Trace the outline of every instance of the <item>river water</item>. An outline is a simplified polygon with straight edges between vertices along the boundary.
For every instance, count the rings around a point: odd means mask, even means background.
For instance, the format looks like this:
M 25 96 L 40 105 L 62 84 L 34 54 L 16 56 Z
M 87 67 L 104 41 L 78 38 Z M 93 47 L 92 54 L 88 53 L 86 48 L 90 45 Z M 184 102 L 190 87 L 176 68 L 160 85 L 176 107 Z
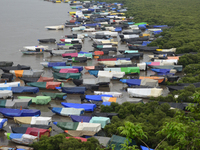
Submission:
M 15 65 L 19 64 L 24 65 L 29 65 L 33 69 L 43 69 L 42 65 L 39 64 L 44 60 L 55 60 L 62 61 L 62 57 L 51 57 L 49 53 L 45 53 L 44 55 L 24 55 L 18 50 L 23 49 L 23 46 L 34 46 L 39 45 L 38 39 L 55 38 L 58 42 L 61 37 L 68 34 L 72 34 L 70 28 L 65 28 L 64 30 L 56 31 L 49 31 L 44 28 L 45 26 L 58 25 L 64 24 L 65 21 L 70 19 L 68 12 L 71 11 L 69 4 L 65 3 L 54 3 L 41 0 L 14 0 L 16 1 L 0 0 L 0 40 L 1 38 L 0 45 L 1 45 L 0 52 L 0 61 L 13 61 Z M 30 109 L 41 109 L 41 116 L 52 117 L 52 121 L 70 121 L 71 119 L 67 117 L 56 115 L 49 110 L 48 107 L 62 107 L 60 103 L 65 101 L 53 100 L 47 105 L 37 105 L 31 104 Z M 5 128 L 5 130 L 0 131 L 0 145 L 5 145 L 14 146 L 14 143 L 6 139 L 5 132 L 11 132 L 8 126 L 15 125 L 12 119 L 8 119 L 8 124 Z M 124 96 L 128 96 L 126 92 L 122 90 L 125 85 L 118 81 L 112 81 L 109 87 L 105 88 L 101 88 L 98 90 L 123 92 Z M 89 39 L 85 39 L 82 50 L 87 52 L 93 50 L 92 46 L 92 41 Z M 68 95 L 68 96 L 65 102 L 81 103 L 80 99 L 80 95 Z M 82 64 L 78 63 L 72 65 L 77 65 L 86 66 L 97 65 L 97 60 L 88 60 L 87 63 Z M 52 124 L 53 128 L 52 135 L 58 134 L 64 131 Z M 133 62 L 144 62 L 149 61 L 148 54 L 146 52 L 141 60 L 133 60 Z M 44 68 L 44 76 L 52 77 L 52 70 Z M 83 74 L 83 78 L 95 78 L 90 75 L 84 69 Z M 155 73 L 149 70 L 147 71 L 141 71 L 142 76 L 153 74 Z M 127 49 L 126 45 L 119 43 L 118 47 L 120 50 Z M 56 48 L 56 44 L 48 44 L 49 49 Z M 76 86 L 71 82 L 67 82 L 65 86 Z M 40 90 L 40 92 L 34 95 L 28 95 L 31 96 L 42 95 L 40 94 L 46 90 Z M 14 97 L 22 95 L 27 95 L 25 94 L 15 94 Z M 89 90 L 85 94 L 92 94 Z M 115 38 L 114 41 L 119 41 L 119 38 Z M 168 93 L 166 89 L 165 95 Z M 52 90 L 52 92 L 58 92 L 56 91 Z

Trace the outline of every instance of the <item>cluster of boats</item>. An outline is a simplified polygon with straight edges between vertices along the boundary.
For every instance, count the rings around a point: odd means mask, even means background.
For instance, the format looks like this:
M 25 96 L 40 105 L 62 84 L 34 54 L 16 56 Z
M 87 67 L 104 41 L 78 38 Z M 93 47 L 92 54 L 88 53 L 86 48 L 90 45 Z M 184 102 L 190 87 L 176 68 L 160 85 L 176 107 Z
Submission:
M 73 122 L 53 122 L 53 124 L 60 128 L 73 137 L 86 141 L 88 136 L 93 136 L 99 140 L 105 146 L 113 141 L 114 138 L 121 138 L 122 142 L 124 138 L 114 135 L 111 138 L 98 136 L 94 136 L 108 124 L 109 124 L 113 116 L 117 116 L 117 113 L 100 113 L 95 111 L 102 105 L 109 106 L 112 102 L 121 104 L 124 102 L 136 103 L 143 102 L 143 98 L 157 97 L 163 95 L 163 88 L 159 86 L 167 81 L 173 82 L 178 80 L 180 76 L 174 75 L 178 72 L 182 72 L 183 65 L 177 65 L 180 55 L 175 54 L 177 48 L 165 49 L 161 49 L 155 46 L 148 46 L 152 41 L 156 39 L 155 35 L 161 33 L 163 28 L 172 28 L 166 25 L 149 25 L 145 22 L 135 23 L 132 18 L 126 18 L 124 13 L 128 10 L 120 3 L 111 3 L 86 1 L 82 2 L 74 1 L 68 1 L 69 5 L 71 5 L 71 9 L 77 9 L 77 11 L 68 12 L 72 19 L 67 21 L 64 25 L 54 26 L 46 26 L 45 28 L 49 30 L 63 30 L 70 27 L 74 34 L 66 35 L 57 43 L 55 38 L 37 40 L 44 45 L 32 46 L 25 46 L 23 50 L 19 50 L 24 54 L 31 55 L 49 53 L 52 57 L 59 56 L 63 61 L 46 61 L 39 63 L 46 68 L 51 69 L 52 73 L 52 77 L 47 77 L 43 76 L 44 70 L 33 70 L 30 66 L 18 65 L 13 67 L 13 62 L 0 62 L 1 76 L 1 80 L 6 83 L 0 83 L 0 98 L 4 99 L 0 101 L 0 113 L 6 118 L 0 118 L 0 129 L 4 128 L 7 124 L 8 118 L 12 118 L 16 124 L 20 124 L 22 126 L 11 126 L 12 133 L 5 133 L 6 136 L 15 143 L 27 145 L 31 144 L 36 141 L 43 135 L 50 136 L 52 129 L 52 117 L 41 116 L 40 110 L 27 108 L 33 103 L 40 105 L 46 105 L 53 99 L 67 100 L 67 94 L 79 94 L 83 104 L 61 102 L 61 107 L 48 107 L 53 113 L 64 116 L 69 116 Z M 99 87 L 108 87 L 112 79 L 122 84 L 127 84 L 126 91 L 130 97 L 125 97 L 122 92 L 114 91 L 99 91 Z M 38 93 L 40 89 L 46 89 L 50 92 L 42 92 L 42 94 L 35 97 L 27 96 L 19 96 L 14 99 L 14 93 Z M 85 38 L 89 38 L 94 42 L 91 46 L 95 49 L 91 52 L 83 48 Z M 96 60 L 99 65 L 89 66 L 75 66 L 74 63 L 84 63 L 90 60 Z M 128 50 L 118 50 L 118 38 L 122 44 L 127 45 Z M 148 51 L 149 62 L 132 62 L 139 61 L 144 55 Z M 150 70 L 156 74 L 151 76 L 140 76 L 140 73 Z M 48 43 L 56 43 L 57 49 L 49 50 Z M 12 82 L 16 77 L 25 82 L 23 87 L 21 82 Z M 83 78 L 83 72 L 89 72 L 90 78 Z M 64 85 L 71 80 L 74 84 L 74 87 Z M 90 117 L 83 114 L 86 112 L 92 112 Z M 86 91 L 92 91 L 94 95 L 88 95 Z M 175 105 L 169 104 L 173 107 Z

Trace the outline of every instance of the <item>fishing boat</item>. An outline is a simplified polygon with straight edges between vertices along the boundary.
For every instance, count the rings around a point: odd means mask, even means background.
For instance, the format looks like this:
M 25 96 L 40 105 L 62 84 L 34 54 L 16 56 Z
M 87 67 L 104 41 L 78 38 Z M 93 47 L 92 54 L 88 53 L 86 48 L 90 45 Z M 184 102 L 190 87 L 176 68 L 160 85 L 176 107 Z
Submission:
M 72 94 L 84 94 L 86 90 L 86 88 L 84 87 L 58 87 L 57 89 L 62 91 L 63 93 Z
M 5 99 L 9 97 L 10 99 L 13 95 L 13 92 L 9 89 L 4 89 L 2 90 L 1 88 L 0 93 L 0 98 L 1 98 Z
M 83 104 L 69 103 L 61 102 L 61 106 L 62 105 L 67 108 L 75 108 L 79 109 L 80 108 L 85 110 L 86 111 L 95 111 L 93 110 L 97 107 L 96 106 L 95 104 Z
M 82 39 L 60 39 L 61 42 L 63 42 L 71 44 L 76 44 L 74 43 L 78 44 L 82 44 L 83 43 Z
M 80 78 L 82 74 L 80 73 L 59 73 L 53 72 L 53 77 L 56 79 L 80 79 Z
M 24 99 L 5 99 L 0 101 L 0 108 L 9 108 L 18 109 L 22 108 L 23 109 L 27 109 L 32 102 L 32 99 L 31 98 L 28 98 Z
M 168 81 L 164 78 L 166 77 L 154 76 L 149 76 L 151 77 L 145 76 L 140 76 L 139 79 L 149 79 L 158 80 L 158 83 L 161 84 L 165 82 L 166 81 Z
M 128 88 L 127 91 L 130 96 L 135 97 L 140 97 L 144 98 L 155 97 L 161 96 L 162 94 L 163 89 L 161 88 Z
M 49 108 L 52 112 L 60 115 L 63 116 L 78 115 L 84 114 L 84 109 L 82 108 L 76 109 L 78 108 L 68 108 L 54 107 L 49 107 Z
M 38 93 L 39 92 L 39 88 L 37 87 L 31 87 L 25 86 L 22 86 L 18 87 L 12 87 L 8 90 L 11 90 L 11 92 L 16 93 Z M 5 91 L 4 89 L 3 91 Z
M 33 136 L 28 134 L 12 133 L 4 133 L 7 138 L 12 141 L 18 144 L 29 145 L 35 143 L 33 142 L 37 142 L 38 138 L 37 136 Z
M 4 83 L 0 83 L 0 87 L 20 87 L 20 82 L 6 82 Z
M 6 126 L 7 124 L 8 119 L 4 118 L 0 118 L 0 130 Z M 0 146 L 0 148 L 1 148 L 1 147 Z
M 71 68 L 76 69 L 76 67 L 79 71 L 80 73 L 83 69 L 83 66 L 55 66 L 51 69 L 54 71 L 56 70 L 54 69 L 60 69 Z M 58 72 L 60 71 L 55 71 Z
M 135 73 L 140 74 L 140 68 L 138 67 L 123 67 L 119 68 L 104 68 L 104 71 L 112 71 L 121 72 L 125 72 L 125 74 L 130 74 Z
M 43 128 L 45 126 L 44 130 L 45 129 L 49 129 L 50 128 L 49 125 L 51 123 L 52 119 L 51 117 L 47 117 L 37 116 L 38 117 L 35 116 L 31 117 L 14 117 L 14 122 L 18 124 L 22 124 L 20 125 L 26 124 L 26 126 L 28 125 L 32 125 L 27 127 L 38 127 Z M 46 127 L 47 126 L 49 127 Z
M 110 78 L 104 77 L 97 77 L 99 78 L 91 79 L 81 79 L 83 80 L 79 79 L 80 80 L 76 79 L 73 79 L 73 83 L 77 86 L 79 86 L 83 84 L 85 86 L 89 85 L 93 86 L 97 85 L 98 86 L 102 86 L 109 85 L 110 81 Z
M 26 134 L 39 137 L 40 139 L 42 135 L 43 136 L 48 136 L 49 138 L 50 134 L 50 130 L 46 129 L 37 128 L 33 127 L 34 128 L 30 127 L 17 127 L 11 126 L 11 129 L 13 133 L 17 133 Z
M 81 131 L 85 131 L 89 132 L 89 131 L 97 133 L 98 132 L 101 130 L 101 124 L 99 123 L 93 123 L 81 122 L 54 122 L 55 125 L 64 130 L 68 130 L 71 131 L 69 130 Z M 70 127 L 69 125 L 71 123 Z M 86 133 L 85 135 L 87 135 Z
M 64 68 L 62 69 L 53 69 L 54 72 L 61 73 L 79 73 L 79 70 L 76 68 Z
M 66 93 L 58 93 L 46 92 L 42 92 L 42 95 L 47 96 L 49 96 L 53 99 L 59 99 L 63 100 L 67 98 Z
M 74 49 L 70 49 L 68 50 L 53 50 L 47 51 L 53 56 L 62 56 L 62 54 L 67 53 L 75 53 L 78 51 Z
M 10 70 L 10 74 L 11 73 L 17 77 L 36 77 L 36 78 L 41 76 L 43 74 L 44 70 Z
M 64 29 L 64 25 L 58 25 L 56 26 L 45 26 L 46 29 L 51 30 L 63 30 Z
M 113 95 L 109 95 L 103 94 L 101 95 L 84 95 L 86 96 L 81 98 L 84 99 L 85 99 L 89 101 L 102 101 L 102 97 L 110 97 L 108 98 L 113 97 Z
M 132 61 L 130 60 L 118 60 L 116 61 L 100 61 L 97 63 L 102 64 L 108 66 L 122 65 L 132 64 Z
M 9 71 L 14 70 L 30 70 L 31 69 L 30 66 L 20 65 L 19 64 L 16 66 L 2 67 L 0 67 L 0 69 L 2 69 L 5 73 L 9 73 Z
M 183 68 L 183 66 L 181 65 L 157 65 L 159 66 L 155 65 L 149 65 L 150 68 L 157 69 L 173 69 L 177 71 L 177 72 L 181 72 Z
M 112 71 L 108 71 L 94 70 L 89 70 L 88 72 L 92 75 L 96 76 L 97 77 L 106 77 L 112 79 L 116 79 L 123 78 L 125 74 L 125 72 L 120 72 Z
M 176 70 L 172 69 L 150 69 L 155 72 L 159 75 L 166 75 L 175 74 L 176 72 Z
M 51 101 L 51 97 L 49 96 L 38 96 L 34 97 L 24 96 L 18 96 L 18 99 L 22 100 L 27 99 L 31 99 L 31 102 L 36 104 L 43 105 L 47 104 Z
M 56 43 L 56 39 L 50 38 L 48 39 L 39 39 L 37 40 L 41 43 Z
M 129 86 L 142 86 L 157 87 L 158 85 L 158 80 L 148 79 L 121 79 L 119 80 L 123 83 L 125 83 Z
M 28 55 L 43 55 L 45 53 L 41 50 L 42 51 L 31 51 L 21 50 L 19 51 L 23 53 L 21 54 Z
M 56 66 L 65 66 L 70 65 L 66 62 L 40 62 L 41 65 L 46 68 L 50 68 Z
M 62 87 L 63 86 L 62 82 L 55 82 L 51 81 L 49 82 L 33 82 L 27 83 L 28 86 L 39 87 L 37 88 L 46 89 L 52 89 L 53 90 L 57 88 L 55 87 Z
M 4 108 L 0 108 L 0 113 L 6 117 L 13 118 L 13 117 L 28 116 L 40 116 L 41 113 L 40 110 L 28 109 L 18 109 Z
M 48 50 L 48 46 L 38 45 L 40 46 L 26 46 L 22 47 L 26 50 L 31 51 L 43 51 Z
M 44 77 L 40 76 L 42 77 L 20 77 L 19 79 L 24 81 L 25 85 L 26 83 L 35 82 L 50 82 L 54 80 L 54 78 L 52 77 Z
M 156 51 L 167 52 L 176 52 L 176 48 L 173 48 L 169 49 L 156 49 Z

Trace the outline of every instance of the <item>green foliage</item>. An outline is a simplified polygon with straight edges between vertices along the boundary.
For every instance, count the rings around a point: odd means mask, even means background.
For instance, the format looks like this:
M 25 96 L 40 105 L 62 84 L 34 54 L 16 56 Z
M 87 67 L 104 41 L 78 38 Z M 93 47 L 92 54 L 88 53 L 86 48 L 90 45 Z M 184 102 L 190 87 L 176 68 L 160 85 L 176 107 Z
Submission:
M 41 138 L 39 142 L 36 142 L 31 145 L 35 150 L 95 150 L 99 149 L 100 150 L 100 145 L 97 139 L 93 138 L 90 138 L 86 141 L 88 142 L 80 142 L 82 141 L 74 138 L 72 138 L 66 139 L 66 135 L 64 134 L 60 134 L 53 136 L 49 137 L 45 136 Z
M 200 53 L 197 54 L 186 54 L 180 57 L 178 63 L 179 65 L 183 65 L 183 67 L 185 67 L 190 64 L 196 64 L 200 63 L 199 59 L 200 61 Z M 184 71 L 184 72 L 188 73 L 189 73 L 190 72 L 191 74 L 191 71 L 192 67 L 195 67 L 193 66 L 191 66 L 187 68 L 188 69 L 190 69 L 189 72 L 187 72 L 186 68 Z
M 123 115 L 119 115 L 119 117 L 116 116 L 112 118 L 111 122 L 112 123 L 105 126 L 104 131 L 106 132 L 107 136 L 112 136 L 113 134 L 117 134 L 121 136 L 125 136 L 119 132 L 118 132 L 117 128 L 124 125 L 125 124 L 123 123 L 128 121 L 135 124 L 140 124 L 145 134 L 148 138 L 148 139 L 149 140 L 145 141 L 149 147 L 155 147 L 159 142 L 162 137 L 154 135 L 158 131 L 159 131 L 162 125 L 165 121 L 167 119 L 174 117 L 175 113 L 174 110 L 171 110 L 169 104 L 165 103 L 165 104 L 160 105 L 156 102 L 147 103 L 147 104 L 140 103 L 136 104 L 126 102 L 121 105 L 117 104 L 109 106 L 106 107 L 111 107 L 110 109 L 114 110 L 113 112 L 119 113 L 121 112 L 125 112 L 125 114 Z M 133 140 L 136 140 L 137 144 L 142 144 L 140 140 L 136 139 Z

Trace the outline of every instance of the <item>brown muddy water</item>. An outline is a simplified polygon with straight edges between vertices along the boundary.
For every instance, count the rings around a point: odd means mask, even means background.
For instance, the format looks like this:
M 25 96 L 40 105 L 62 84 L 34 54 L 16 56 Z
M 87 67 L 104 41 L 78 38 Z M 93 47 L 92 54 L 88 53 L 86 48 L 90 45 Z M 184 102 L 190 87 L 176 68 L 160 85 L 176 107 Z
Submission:
M 19 64 L 26 65 L 30 65 L 32 69 L 44 69 L 44 73 L 43 76 L 52 77 L 52 71 L 47 68 L 43 68 L 40 64 L 43 60 L 47 60 L 62 61 L 62 57 L 51 57 L 49 53 L 44 53 L 44 55 L 23 55 L 18 49 L 23 49 L 23 46 L 34 46 L 39 45 L 38 39 L 49 38 L 54 38 L 58 41 L 63 36 L 68 34 L 72 34 L 70 28 L 66 28 L 62 31 L 49 31 L 44 28 L 45 26 L 58 25 L 64 24 L 65 21 L 70 19 L 68 12 L 71 11 L 69 4 L 65 3 L 53 3 L 45 1 L 39 0 L 14 0 L 16 1 L 1 0 L 0 3 L 0 40 L 0 46 L 1 44 L 0 53 L 0 61 L 13 61 L 15 65 Z M 47 105 L 36 105 L 32 104 L 29 109 L 37 109 L 41 110 L 41 116 L 52 117 L 52 121 L 71 121 L 70 117 L 64 117 L 56 115 L 49 110 L 48 107 L 62 107 L 60 103 L 65 102 L 81 103 L 80 95 L 76 95 L 68 94 L 67 99 L 62 101 L 58 100 L 53 100 Z M 122 92 L 124 97 L 129 96 L 123 89 L 126 85 L 118 81 L 112 81 L 109 87 L 102 87 L 98 90 Z M 8 119 L 8 124 L 0 133 L 0 145 L 5 145 L 14 146 L 14 143 L 6 139 L 5 132 L 11 132 L 8 126 L 16 125 L 12 119 Z M 89 38 L 85 38 L 82 50 L 88 52 L 93 50 L 92 46 L 92 42 Z M 88 60 L 87 63 L 75 63 L 72 65 L 89 66 L 96 65 L 99 63 L 95 60 Z M 153 53 L 144 53 L 144 57 L 139 60 L 133 60 L 133 62 L 145 62 L 150 61 L 147 55 Z M 51 136 L 62 132 L 64 131 L 52 124 L 53 130 Z M 147 71 L 141 71 L 140 75 L 145 76 L 153 75 L 154 73 L 149 70 Z M 96 78 L 89 74 L 86 70 L 83 70 L 83 78 Z M 127 48 L 125 44 L 119 42 L 118 49 L 122 50 Z M 48 90 L 40 90 L 40 92 L 34 95 L 30 94 L 27 96 L 32 96 L 43 95 L 40 93 Z M 49 46 L 49 49 L 56 48 L 56 44 L 45 44 Z M 70 81 L 64 84 L 67 86 L 76 86 Z M 164 87 L 164 95 L 168 94 L 168 89 Z M 14 97 L 25 95 L 28 94 L 15 94 Z M 84 94 L 92 94 L 92 91 L 88 91 Z M 114 39 L 115 41 L 119 41 L 119 37 Z M 50 90 L 53 92 L 58 92 L 55 90 Z

